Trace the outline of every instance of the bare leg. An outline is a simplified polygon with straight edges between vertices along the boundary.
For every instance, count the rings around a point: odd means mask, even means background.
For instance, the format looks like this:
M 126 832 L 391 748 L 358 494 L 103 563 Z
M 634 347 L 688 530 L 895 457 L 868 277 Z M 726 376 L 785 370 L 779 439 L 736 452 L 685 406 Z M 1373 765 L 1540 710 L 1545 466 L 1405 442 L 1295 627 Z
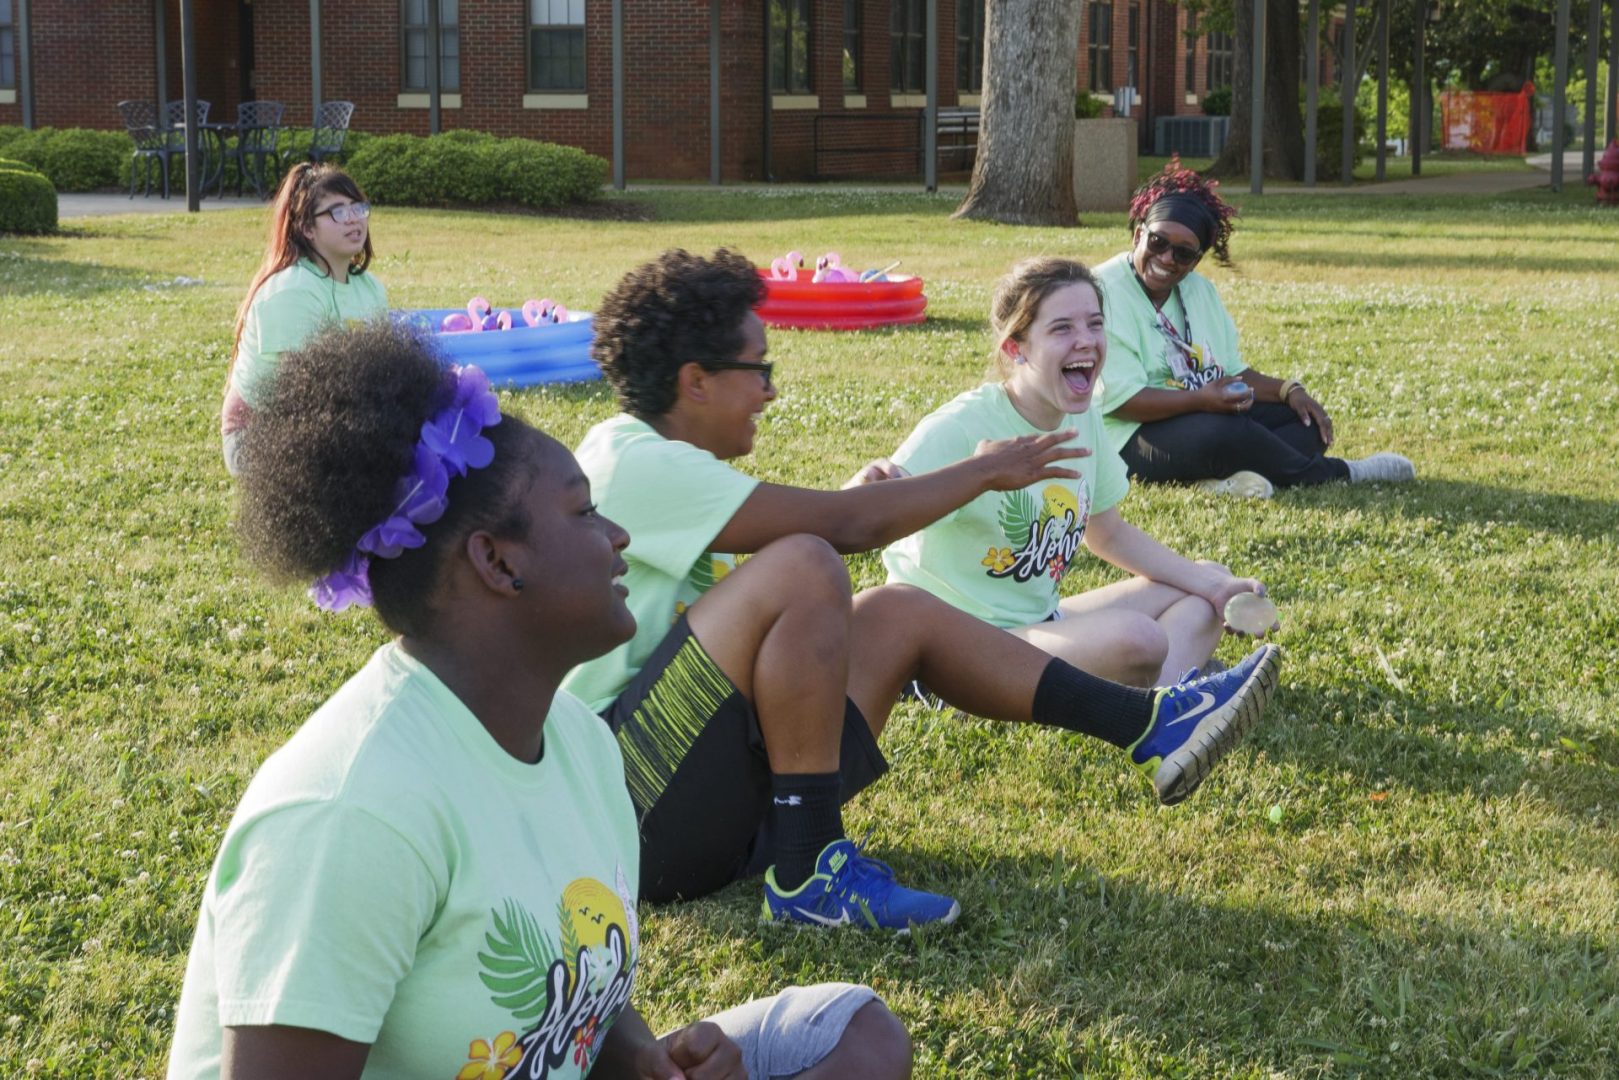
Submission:
M 1148 686 L 1173 684 L 1186 670 L 1206 664 L 1223 635 L 1222 619 L 1205 600 L 1174 587 L 1137 577 L 1062 600 L 1060 620 L 1014 629 L 1010 632 L 1086 671 L 1132 685 Z
M 872 1000 L 854 1014 L 834 1050 L 814 1066 L 794 1075 L 794 1080 L 907 1080 L 911 1075 L 912 1050 L 909 1037 L 903 1025 L 881 1000 Z
M 794 535 L 767 545 L 703 595 L 688 611 L 689 626 L 707 653 L 756 708 L 772 772 L 780 774 L 832 773 L 838 771 L 850 645 L 850 584 L 846 566 L 832 547 L 814 536 Z
M 1052 656 L 1016 637 L 958 609 L 923 590 L 904 585 L 887 585 L 862 591 L 853 600 L 848 692 L 876 733 L 880 733 L 903 686 L 919 677 L 929 688 L 960 709 L 989 718 L 1014 722 L 1031 722 L 1035 689 Z

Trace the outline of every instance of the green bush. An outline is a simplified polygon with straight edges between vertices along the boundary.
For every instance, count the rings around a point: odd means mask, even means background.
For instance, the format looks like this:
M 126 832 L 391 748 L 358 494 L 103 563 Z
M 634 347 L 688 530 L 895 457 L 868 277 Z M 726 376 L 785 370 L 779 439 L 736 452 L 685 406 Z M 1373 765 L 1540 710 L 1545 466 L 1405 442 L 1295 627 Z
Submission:
M 1207 91 L 1200 106 L 1205 116 L 1230 116 L 1232 107 L 1233 91 L 1230 86 L 1220 86 Z
M 0 170 L 13 170 L 38 173 L 38 170 L 24 162 L 2 157 L 0 157 Z
M 125 133 L 82 129 L 67 129 L 54 132 L 43 144 L 41 170 L 52 182 L 58 191 L 79 192 L 114 186 L 118 184 L 124 162 L 133 151 L 133 143 Z
M 1076 90 L 1074 101 L 1074 115 L 1076 119 L 1091 119 L 1100 117 L 1105 107 L 1105 103 L 1092 95 L 1087 89 Z
M 59 191 L 89 191 L 117 184 L 123 169 L 123 161 L 134 147 L 126 134 L 86 129 L 57 129 L 46 127 L 33 130 L 8 127 L 0 130 L 0 155 L 23 163 L 44 174 Z
M 57 195 L 49 180 L 37 172 L 0 168 L 0 233 L 42 233 L 55 231 L 57 224 Z
M 1318 97 L 1317 126 L 1317 175 L 1325 180 L 1341 176 L 1342 148 L 1342 109 L 1341 100 L 1336 92 L 1322 92 Z M 1354 115 L 1354 153 L 1351 170 L 1361 162 L 1367 133 L 1367 117 L 1357 109 Z
M 9 125 L 0 127 L 0 156 L 38 171 L 49 179 L 57 191 L 72 192 L 118 187 L 128 190 L 133 169 L 138 183 L 149 169 L 153 190 L 161 190 L 162 177 L 157 164 L 143 159 L 139 167 L 134 164 L 134 143 L 126 133 L 85 129 L 25 128 Z M 284 162 L 306 159 L 312 136 L 308 128 L 284 128 L 277 146 Z M 176 154 L 170 160 L 170 191 L 184 191 L 185 177 L 184 155 Z M 229 155 L 237 143 L 234 137 L 227 139 L 223 181 L 226 190 L 235 190 L 237 164 Z M 350 131 L 340 161 L 357 151 L 368 138 L 363 132 Z M 209 136 L 209 154 L 219 153 Z M 493 141 L 491 136 L 467 133 L 485 141 Z M 217 161 L 208 160 L 209 171 L 219 167 Z M 280 171 L 265 180 L 273 186 Z
M 307 159 L 312 133 L 306 128 L 285 128 L 281 133 L 276 146 L 281 162 L 273 166 L 266 160 L 264 182 L 267 197 L 275 189 L 288 165 Z M 225 140 L 225 160 L 223 166 L 222 188 L 226 193 L 234 193 L 237 186 L 237 164 L 232 155 L 238 141 L 234 136 Z M 170 192 L 184 192 L 185 168 L 183 156 L 177 155 L 170 160 Z M 141 169 L 149 166 L 133 166 L 132 146 L 121 165 L 118 183 L 127 190 L 129 186 L 131 169 L 135 168 L 137 188 L 141 187 Z M 342 153 L 336 160 L 340 163 L 372 137 L 360 131 L 349 131 Z M 154 164 L 150 166 L 152 178 L 152 190 L 161 191 L 161 170 Z M 244 194 L 252 191 L 251 178 L 243 184 Z M 218 166 L 211 156 L 207 164 L 210 172 Z M 210 141 L 209 155 L 218 154 L 218 148 Z M 217 189 L 210 183 L 208 195 Z
M 408 135 L 393 135 L 370 138 L 351 157 L 349 170 L 369 199 L 380 204 L 435 206 L 473 206 L 512 203 L 535 209 L 547 209 L 595 198 L 607 176 L 607 161 L 578 149 L 519 138 L 502 139 L 479 132 L 457 131 L 425 138 Z

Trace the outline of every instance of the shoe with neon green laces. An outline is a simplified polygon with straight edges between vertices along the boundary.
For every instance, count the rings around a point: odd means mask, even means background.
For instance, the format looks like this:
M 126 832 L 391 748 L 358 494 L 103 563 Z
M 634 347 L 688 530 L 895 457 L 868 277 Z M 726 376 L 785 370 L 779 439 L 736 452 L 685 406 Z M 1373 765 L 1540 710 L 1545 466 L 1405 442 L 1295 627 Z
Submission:
M 817 858 L 814 874 L 790 893 L 777 888 L 773 867 L 766 871 L 761 920 L 771 922 L 794 922 L 820 926 L 893 930 L 906 935 L 912 926 L 952 923 L 960 913 L 959 904 L 950 897 L 912 889 L 899 885 L 890 866 L 863 856 L 854 841 L 844 838 L 827 845 Z
M 1153 719 L 1146 732 L 1128 749 L 1132 761 L 1151 781 L 1161 803 L 1169 806 L 1184 800 L 1259 719 L 1278 684 L 1278 671 L 1283 653 L 1279 646 L 1265 643 L 1232 668 L 1157 690 Z

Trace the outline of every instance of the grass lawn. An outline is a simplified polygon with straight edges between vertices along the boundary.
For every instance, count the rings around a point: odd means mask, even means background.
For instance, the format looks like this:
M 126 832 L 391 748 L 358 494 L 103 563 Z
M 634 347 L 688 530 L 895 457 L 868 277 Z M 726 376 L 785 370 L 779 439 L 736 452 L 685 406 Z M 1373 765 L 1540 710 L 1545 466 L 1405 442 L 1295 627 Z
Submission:
M 849 808 L 848 824 L 909 882 L 954 893 L 965 909 L 959 926 L 910 938 L 760 929 L 757 885 L 743 883 L 708 901 L 646 912 L 640 1003 L 659 1028 L 793 980 L 848 979 L 873 982 L 913 1031 L 920 1077 L 1616 1076 L 1619 1068 L 1619 478 L 1618 217 L 1576 186 L 1494 199 L 1244 197 L 1235 271 L 1210 267 L 1259 369 L 1305 380 L 1334 413 L 1344 454 L 1399 448 L 1418 462 L 1417 484 L 1310 489 L 1244 505 L 1168 488 L 1134 490 L 1125 516 L 1182 550 L 1265 578 L 1284 611 L 1285 687 L 1258 733 L 1183 807 L 1161 810 L 1115 751 L 1074 737 L 901 710 L 884 738 L 895 772 Z M 0 241 L 0 1075 L 80 1078 L 161 1076 L 197 902 L 223 827 L 253 770 L 383 639 L 366 614 L 322 615 L 300 592 L 264 587 L 239 560 L 215 431 L 232 315 L 263 243 L 260 212 L 73 221 L 63 236 Z M 1077 231 L 951 223 L 949 198 L 828 191 L 636 194 L 655 220 L 616 222 L 379 209 L 377 274 L 400 307 L 546 295 L 587 310 L 629 265 L 667 246 L 734 246 L 761 262 L 792 247 L 923 274 L 931 302 L 926 326 L 860 334 L 773 333 L 781 398 L 767 415 L 752 470 L 773 481 L 833 485 L 987 370 L 985 311 L 992 283 L 1017 256 L 1052 251 L 1100 261 L 1125 245 L 1122 215 L 1091 215 Z M 504 404 L 571 443 L 613 406 L 601 385 L 503 395 Z M 1076 592 L 1117 577 L 1091 559 L 1066 580 Z M 879 581 L 878 562 L 850 560 L 858 585 Z

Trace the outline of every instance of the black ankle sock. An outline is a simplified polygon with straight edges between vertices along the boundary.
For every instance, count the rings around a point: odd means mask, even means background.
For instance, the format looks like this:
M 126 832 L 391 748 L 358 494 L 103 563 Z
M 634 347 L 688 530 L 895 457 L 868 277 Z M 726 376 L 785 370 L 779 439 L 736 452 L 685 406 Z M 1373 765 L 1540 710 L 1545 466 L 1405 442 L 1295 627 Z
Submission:
M 841 785 L 839 773 L 820 774 L 772 774 L 772 808 L 775 819 L 775 857 L 774 874 L 777 887 L 785 892 L 794 890 L 813 873 L 817 857 L 826 845 L 844 836 L 841 814 Z
M 1035 692 L 1032 712 L 1034 723 L 1069 730 L 1099 738 L 1121 748 L 1127 748 L 1145 732 L 1152 719 L 1154 691 L 1119 684 L 1087 673 L 1055 657 L 1044 670 Z

